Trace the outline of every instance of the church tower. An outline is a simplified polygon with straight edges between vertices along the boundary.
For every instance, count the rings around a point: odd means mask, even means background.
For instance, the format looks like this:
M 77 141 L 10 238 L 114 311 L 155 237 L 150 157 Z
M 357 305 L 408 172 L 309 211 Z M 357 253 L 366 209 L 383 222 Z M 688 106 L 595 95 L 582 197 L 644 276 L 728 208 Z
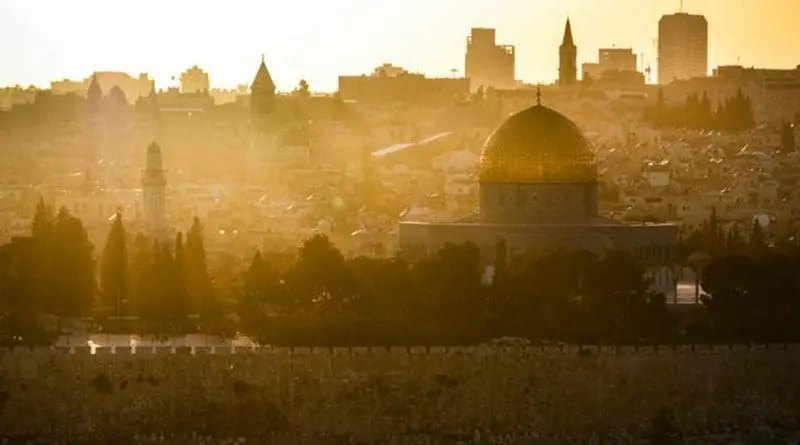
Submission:
M 276 99 L 276 87 L 266 66 L 263 56 L 254 79 L 251 85 L 250 103 L 251 121 L 255 124 L 260 124 L 274 111 Z
M 160 239 L 165 239 L 167 230 L 166 215 L 166 181 L 164 173 L 161 149 L 157 143 L 153 142 L 149 146 L 147 150 L 146 167 L 142 174 L 143 206 L 144 219 L 150 235 L 155 238 Z
M 262 56 L 261 61 L 250 89 L 250 105 L 251 144 L 247 159 L 248 170 L 257 177 L 263 176 L 265 164 L 268 164 L 271 155 L 276 149 L 278 133 L 274 117 L 276 105 L 276 87 Z
M 562 43 L 559 49 L 559 54 L 560 58 L 559 65 L 559 85 L 566 86 L 575 85 L 577 81 L 577 48 L 574 43 L 569 19 L 567 19 Z

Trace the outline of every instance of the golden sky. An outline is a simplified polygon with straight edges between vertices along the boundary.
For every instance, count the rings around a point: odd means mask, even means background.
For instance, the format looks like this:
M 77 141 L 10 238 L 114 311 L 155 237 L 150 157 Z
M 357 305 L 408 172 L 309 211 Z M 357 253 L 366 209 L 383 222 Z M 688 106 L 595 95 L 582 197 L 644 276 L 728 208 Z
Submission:
M 631 47 L 653 66 L 655 81 L 657 22 L 661 15 L 677 11 L 680 0 L 176 0 L 0 0 L 0 85 L 18 84 L 46 86 L 52 79 L 85 77 L 95 70 L 117 70 L 132 73 L 147 72 L 164 88 L 189 65 L 197 64 L 210 73 L 212 87 L 230 87 L 251 81 L 263 52 L 279 90 L 290 90 L 304 77 L 314 90 L 335 91 L 338 74 L 364 74 L 385 61 L 433 76 L 449 76 L 453 67 L 463 74 L 465 40 L 471 26 L 497 27 L 498 43 L 517 45 L 517 77 L 526 81 L 551 82 L 557 77 L 557 50 L 567 15 L 571 19 L 580 62 L 596 60 L 597 47 Z M 684 0 L 686 12 L 704 14 L 709 22 L 709 66 L 740 63 L 748 66 L 790 68 L 800 64 L 800 0 Z

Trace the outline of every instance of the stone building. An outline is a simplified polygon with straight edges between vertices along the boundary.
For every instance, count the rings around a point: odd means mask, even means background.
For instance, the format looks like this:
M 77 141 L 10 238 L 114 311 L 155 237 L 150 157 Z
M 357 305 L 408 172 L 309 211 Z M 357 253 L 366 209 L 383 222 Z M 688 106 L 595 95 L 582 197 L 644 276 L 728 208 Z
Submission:
M 399 228 L 399 243 L 401 251 L 413 258 L 434 252 L 448 242 L 457 243 L 469 241 L 479 246 L 487 263 L 493 260 L 497 243 L 501 238 L 505 241 L 512 256 L 521 254 L 531 249 L 579 248 L 601 253 L 609 249 L 627 250 L 645 266 L 655 288 L 672 300 L 676 291 L 676 275 L 673 270 L 678 234 L 678 228 L 672 224 L 627 224 L 605 217 L 598 213 L 598 189 L 596 161 L 590 143 L 572 121 L 550 108 L 538 104 L 510 117 L 493 132 L 483 147 L 479 169 L 479 212 L 459 221 L 444 223 L 401 222 Z
M 167 234 L 168 228 L 166 214 L 166 179 L 164 173 L 161 148 L 157 143 L 153 142 L 147 148 L 146 167 L 142 173 L 142 190 L 144 219 L 149 233 L 153 238 L 157 238 L 162 240 L 167 239 Z

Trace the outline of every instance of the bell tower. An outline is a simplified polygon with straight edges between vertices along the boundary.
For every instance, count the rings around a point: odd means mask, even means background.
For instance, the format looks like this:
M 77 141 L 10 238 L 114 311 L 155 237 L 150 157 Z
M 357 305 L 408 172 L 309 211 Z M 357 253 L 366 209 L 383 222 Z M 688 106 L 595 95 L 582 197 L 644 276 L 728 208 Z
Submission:
M 275 108 L 276 94 L 276 87 L 265 63 L 263 55 L 261 61 L 251 86 L 250 103 L 251 120 L 254 125 L 262 124 L 263 119 L 271 115 Z
M 276 149 L 277 139 L 277 133 L 275 117 L 276 99 L 276 87 L 267 67 L 263 55 L 250 89 L 250 98 L 249 102 L 250 112 L 251 142 L 247 162 L 249 172 L 258 178 L 263 176 L 265 164 L 269 164 L 270 155 Z
M 153 238 L 162 240 L 166 239 L 167 232 L 166 209 L 166 179 L 164 173 L 161 148 L 155 141 L 148 146 L 146 161 L 146 167 L 143 171 L 142 176 L 143 202 L 143 213 L 145 223 L 149 233 Z
M 567 19 L 564 33 L 562 43 L 559 49 L 559 54 L 560 58 L 559 65 L 559 85 L 564 86 L 568 86 L 575 85 L 577 81 L 577 48 L 574 42 L 569 18 Z

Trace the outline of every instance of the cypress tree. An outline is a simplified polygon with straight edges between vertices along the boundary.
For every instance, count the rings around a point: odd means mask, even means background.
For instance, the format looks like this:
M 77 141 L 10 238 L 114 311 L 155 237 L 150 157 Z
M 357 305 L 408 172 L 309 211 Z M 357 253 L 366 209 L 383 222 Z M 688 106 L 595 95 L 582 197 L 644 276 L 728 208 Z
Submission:
M 86 98 L 88 107 L 90 113 L 96 113 L 100 111 L 102 104 L 103 93 L 99 85 L 96 74 L 93 74 L 91 78 L 90 84 L 88 89 Z
M 699 127 L 707 130 L 713 128 L 713 116 L 712 109 L 710 101 L 708 94 L 704 91 L 701 99 L 699 105 Z
M 664 96 L 663 89 L 659 89 L 658 94 L 657 100 L 655 108 L 655 116 L 654 123 L 657 128 L 665 126 L 667 123 L 668 108 Z
M 176 236 L 174 248 L 174 259 L 171 278 L 169 286 L 168 305 L 170 309 L 170 322 L 176 329 L 181 330 L 185 328 L 187 314 L 186 281 L 185 277 L 186 271 L 186 258 L 184 248 L 183 233 L 179 231 Z
M 143 234 L 138 233 L 134 239 L 132 246 L 129 266 L 131 306 L 132 310 L 139 318 L 143 326 L 153 321 L 153 318 L 151 301 L 155 293 L 156 288 L 154 281 L 154 256 L 153 245 Z
M 33 247 L 37 261 L 33 272 L 35 278 L 32 283 L 34 287 L 33 292 L 39 302 L 47 302 L 52 278 L 52 260 L 55 220 L 52 210 L 45 204 L 43 198 L 39 199 L 32 222 L 31 235 L 33 242 Z
M 56 314 L 65 317 L 73 317 L 84 315 L 93 302 L 96 286 L 94 272 L 93 245 L 89 242 L 87 233 L 80 220 L 72 216 L 66 209 L 62 208 L 57 216 L 54 229 L 52 259 L 52 268 L 53 272 L 50 283 L 49 302 Z
M 203 229 L 201 224 L 199 218 L 195 217 L 192 225 L 186 237 L 185 250 L 185 257 L 186 287 L 188 296 L 195 309 L 202 310 L 201 306 L 210 296 L 212 292 L 211 285 L 211 281 L 207 269 L 207 265 L 203 237 Z
M 153 323 L 160 334 L 173 333 L 174 309 L 173 301 L 175 264 L 171 246 L 163 244 L 156 240 L 153 247 L 154 257 L 151 270 L 154 286 L 154 291 L 149 303 L 151 310 Z
M 111 228 L 108 234 L 101 261 L 100 281 L 104 306 L 118 317 L 127 315 L 124 306 L 127 302 L 129 288 L 128 273 L 128 256 L 125 230 L 123 225 L 121 213 L 116 213 Z

